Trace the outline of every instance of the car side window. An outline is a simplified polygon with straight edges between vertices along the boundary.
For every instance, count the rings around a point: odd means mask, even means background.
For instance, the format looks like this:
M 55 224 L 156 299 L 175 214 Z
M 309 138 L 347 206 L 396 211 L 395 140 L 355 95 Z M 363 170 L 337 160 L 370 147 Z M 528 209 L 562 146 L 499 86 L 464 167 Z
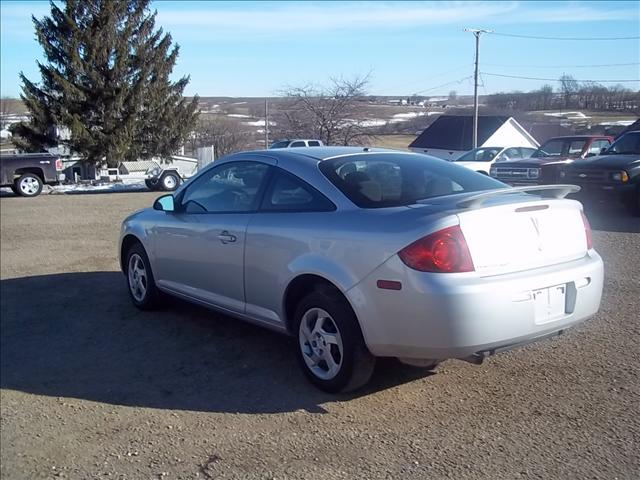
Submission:
M 269 166 L 258 162 L 244 162 L 233 162 L 212 168 L 195 179 L 186 189 L 181 202 L 182 208 L 185 213 L 238 213 L 249 212 L 257 210 L 258 195 L 266 177 Z
M 604 148 L 608 148 L 610 144 L 609 140 L 604 139 L 602 140 L 597 140 L 592 143 L 589 149 L 588 155 L 599 155 L 603 147 Z
M 262 202 L 261 210 L 266 211 L 281 211 L 314 212 L 331 211 L 335 210 L 335 205 L 323 195 L 304 181 L 293 175 L 278 169 L 277 173 L 273 177 Z
M 309 147 L 320 146 L 320 145 L 319 141 L 309 141 L 308 144 Z
M 305 147 L 306 145 L 304 141 L 296 141 L 291 143 L 290 147 Z

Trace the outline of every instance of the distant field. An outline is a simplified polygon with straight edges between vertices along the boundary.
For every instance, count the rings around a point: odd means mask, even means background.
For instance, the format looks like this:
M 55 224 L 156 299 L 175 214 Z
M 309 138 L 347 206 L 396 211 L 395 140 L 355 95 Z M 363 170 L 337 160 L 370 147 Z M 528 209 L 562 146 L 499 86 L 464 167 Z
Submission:
M 408 145 L 417 137 L 414 135 L 399 135 L 379 135 L 371 138 L 367 145 L 371 146 L 406 150 L 408 150 Z

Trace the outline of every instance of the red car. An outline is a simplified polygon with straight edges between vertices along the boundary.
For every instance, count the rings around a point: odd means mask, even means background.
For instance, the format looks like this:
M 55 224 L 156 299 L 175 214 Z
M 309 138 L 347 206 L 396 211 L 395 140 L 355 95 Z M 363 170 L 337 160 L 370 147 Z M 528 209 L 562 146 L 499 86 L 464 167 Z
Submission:
M 572 162 L 576 160 L 598 155 L 613 142 L 613 137 L 601 135 L 577 135 L 575 136 L 553 137 L 547 141 L 527 159 L 503 162 L 493 165 L 490 172 L 491 176 L 499 180 L 512 185 L 550 184 L 556 183 L 559 165 Z

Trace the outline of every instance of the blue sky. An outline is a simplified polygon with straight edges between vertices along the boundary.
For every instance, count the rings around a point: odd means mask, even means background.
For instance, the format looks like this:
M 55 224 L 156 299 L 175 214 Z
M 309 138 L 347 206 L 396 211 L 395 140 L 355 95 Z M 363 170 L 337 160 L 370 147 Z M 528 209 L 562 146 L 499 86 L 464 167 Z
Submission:
M 359 2 L 211 2 L 161 1 L 151 4 L 158 11 L 157 24 L 169 32 L 181 48 L 174 75 L 190 74 L 192 80 L 185 93 L 206 96 L 274 96 L 287 85 L 322 84 L 331 76 L 353 76 L 372 72 L 369 93 L 376 95 L 447 94 L 451 89 L 463 94 L 472 93 L 474 44 L 472 35 L 463 31 L 463 27 L 482 27 L 500 33 L 539 36 L 572 37 L 619 37 L 640 36 L 640 2 Z M 551 41 L 487 35 L 481 39 L 481 71 L 489 73 L 554 79 L 567 72 L 580 80 L 640 79 L 640 41 Z M 41 50 L 34 38 L 31 14 L 39 18 L 49 13 L 48 2 L 2 1 L 0 5 L 1 29 L 0 57 L 1 62 L 0 95 L 16 96 L 20 91 L 18 72 L 23 71 L 31 80 L 39 78 L 35 60 L 41 58 Z M 533 89 L 550 82 L 483 75 L 480 93 Z M 628 82 L 625 86 L 640 90 L 640 82 Z M 632 64 L 603 67 L 591 65 Z

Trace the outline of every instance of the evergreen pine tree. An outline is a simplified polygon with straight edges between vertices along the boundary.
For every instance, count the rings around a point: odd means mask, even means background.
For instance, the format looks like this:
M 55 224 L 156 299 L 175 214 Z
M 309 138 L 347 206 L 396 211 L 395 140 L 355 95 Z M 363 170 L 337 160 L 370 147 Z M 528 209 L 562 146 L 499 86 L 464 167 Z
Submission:
M 40 20 L 33 17 L 37 39 L 43 47 L 46 63 L 38 63 L 42 81 L 38 85 L 20 74 L 23 85 L 22 98 L 32 117 L 29 122 L 17 124 L 12 129 L 18 147 L 28 151 L 39 151 L 48 146 L 66 143 L 72 152 L 80 154 L 87 162 L 112 166 L 123 160 L 147 159 L 156 156 L 168 159 L 185 141 L 196 122 L 198 97 L 186 100 L 182 94 L 190 78 L 184 77 L 173 83 L 169 78 L 178 56 L 179 46 L 172 46 L 171 36 L 155 26 L 155 13 L 149 12 L 149 0 L 66 0 L 63 9 L 51 1 L 51 16 Z M 56 139 L 54 126 L 69 128 L 69 139 Z

